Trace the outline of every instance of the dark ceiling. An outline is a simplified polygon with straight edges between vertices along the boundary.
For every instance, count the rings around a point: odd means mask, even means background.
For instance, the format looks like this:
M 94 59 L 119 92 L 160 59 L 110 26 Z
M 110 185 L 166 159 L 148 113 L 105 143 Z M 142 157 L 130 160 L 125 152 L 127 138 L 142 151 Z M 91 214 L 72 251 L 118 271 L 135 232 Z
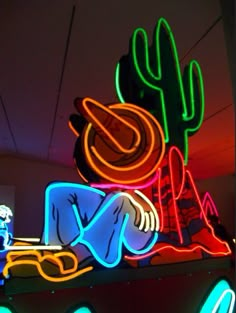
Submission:
M 190 0 L 102 1 L 89 0 L 77 1 L 66 0 L 36 1 L 0 1 L 0 63 L 0 156 L 13 156 L 27 158 L 73 166 L 72 157 L 75 137 L 68 127 L 68 116 L 74 112 L 73 101 L 75 97 L 89 96 L 103 103 L 117 102 L 114 84 L 114 73 L 116 64 L 120 57 L 128 52 L 129 40 L 135 28 L 142 27 L 151 35 L 157 21 L 161 17 L 166 18 L 172 28 L 182 66 L 195 58 L 200 64 L 203 74 L 205 90 L 205 110 L 204 121 L 200 130 L 189 140 L 189 166 L 195 178 L 199 179 L 231 174 L 235 171 L 234 109 L 220 2 L 213 0 Z

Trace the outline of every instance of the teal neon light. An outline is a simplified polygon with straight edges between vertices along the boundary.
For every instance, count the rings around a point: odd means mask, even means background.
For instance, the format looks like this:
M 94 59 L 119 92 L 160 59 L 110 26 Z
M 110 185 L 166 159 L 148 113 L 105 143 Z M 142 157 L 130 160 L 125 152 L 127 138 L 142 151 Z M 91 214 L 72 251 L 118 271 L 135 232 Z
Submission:
M 9 308 L 2 306 L 0 306 L 0 313 L 12 313 L 12 312 Z
M 92 311 L 87 307 L 82 307 L 74 311 L 74 313 L 92 313 Z
M 202 123 L 204 114 L 204 90 L 202 74 L 199 64 L 196 60 L 192 60 L 186 68 L 185 67 L 183 78 L 182 77 L 178 54 L 173 34 L 169 25 L 165 19 L 161 18 L 158 22 L 154 34 L 154 38 L 152 46 L 149 49 L 147 32 L 142 28 L 137 28 L 134 32 L 131 39 L 130 55 L 132 60 L 130 65 L 133 69 L 129 72 L 135 77 L 128 77 L 137 83 L 137 77 L 139 82 L 140 94 L 144 91 L 154 99 L 156 107 L 155 109 L 158 114 L 158 119 L 163 129 L 166 143 L 177 145 L 172 139 L 180 131 L 182 137 L 179 148 L 183 151 L 185 165 L 187 164 L 188 156 L 188 136 L 196 132 L 200 127 Z M 171 49 L 172 57 L 168 55 L 175 69 L 165 69 L 162 61 L 164 52 L 161 49 L 163 44 L 160 39 L 163 33 L 164 28 L 168 42 L 167 46 Z M 121 64 L 118 62 L 115 72 L 115 85 L 118 98 L 122 103 L 126 102 L 125 93 L 121 90 L 120 81 L 120 70 Z M 173 100 L 171 93 L 173 93 L 177 98 Z M 166 80 L 168 85 L 166 86 Z
M 210 293 L 207 299 L 202 307 L 200 311 L 200 313 L 210 313 L 208 312 L 215 313 L 233 313 L 235 302 L 235 293 L 231 288 L 226 280 L 220 280 L 214 287 Z
M 123 239 L 125 229 L 129 218 L 128 214 L 127 214 L 124 221 L 120 232 L 120 236 L 118 244 L 117 258 L 111 263 L 105 262 L 98 254 L 95 250 L 93 246 L 87 241 L 82 239 L 81 238 L 79 242 L 87 246 L 93 255 L 96 260 L 105 267 L 110 268 L 114 267 L 118 265 L 122 257 L 122 237 Z M 76 240 L 76 243 L 72 243 L 71 246 L 74 246 L 77 242 Z
M 158 239 L 158 235 L 159 234 L 155 233 L 151 243 L 144 249 L 140 250 L 133 249 L 128 243 L 125 237 L 123 237 L 123 242 L 128 251 L 129 251 L 134 254 L 137 254 L 138 255 L 147 253 L 154 245 L 157 241 Z
M 123 195 L 125 196 L 129 196 L 128 194 L 120 192 L 111 197 L 111 199 L 104 205 L 93 219 L 88 225 L 87 227 L 83 228 L 81 220 L 75 205 L 72 205 L 77 221 L 78 226 L 81 230 L 80 234 L 76 240 L 71 243 L 72 247 L 79 243 L 83 244 L 88 247 L 91 252 L 96 260 L 105 267 L 110 268 L 117 266 L 121 260 L 122 256 L 122 244 L 124 244 L 127 249 L 132 253 L 137 254 L 143 254 L 149 251 L 153 247 L 157 240 L 158 236 L 156 232 L 155 232 L 151 241 L 144 249 L 133 249 L 128 243 L 126 239 L 124 234 L 126 229 L 129 218 L 129 213 L 126 213 L 124 218 L 119 237 L 118 245 L 118 249 L 113 253 L 117 254 L 113 262 L 110 263 L 103 260 L 98 254 L 89 241 L 84 238 L 89 231 L 96 223 L 104 213 L 111 205 L 114 201 Z
M 81 245 L 88 248 L 89 253 L 102 265 L 109 268 L 117 266 L 123 257 L 122 252 L 124 245 L 131 253 L 142 254 L 147 252 L 153 247 L 156 242 L 158 237 L 157 232 L 159 228 L 159 219 L 154 214 L 150 214 L 151 220 L 145 217 L 146 212 L 140 203 L 138 203 L 128 192 L 111 192 L 107 194 L 98 189 L 79 184 L 59 182 L 49 185 L 46 190 L 45 202 L 45 221 L 44 234 L 42 239 L 48 246 L 59 243 L 63 246 L 70 246 L 73 251 L 77 251 L 76 245 Z M 139 221 L 138 225 L 134 224 L 138 213 Z M 146 201 L 148 207 L 151 211 L 152 206 Z M 78 253 L 77 257 L 81 260 L 82 256 Z
M 60 188 L 66 187 L 83 189 L 84 190 L 89 190 L 96 194 L 98 194 L 102 196 L 105 196 L 105 193 L 103 191 L 84 185 L 74 183 L 60 182 L 50 184 L 46 189 L 45 194 L 45 220 L 44 224 L 45 228 L 44 240 L 46 245 L 49 245 L 49 232 L 50 228 L 49 217 L 50 216 L 49 211 L 49 206 L 50 204 L 49 199 L 49 195 L 52 190 L 52 189 L 56 189 L 60 190 Z

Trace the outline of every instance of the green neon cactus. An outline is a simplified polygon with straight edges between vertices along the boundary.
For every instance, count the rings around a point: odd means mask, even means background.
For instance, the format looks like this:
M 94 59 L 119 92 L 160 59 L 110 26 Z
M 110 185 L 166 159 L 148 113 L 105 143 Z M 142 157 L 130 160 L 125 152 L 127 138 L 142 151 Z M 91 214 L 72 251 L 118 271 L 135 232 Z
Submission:
M 132 35 L 130 43 L 129 53 L 121 58 L 116 68 L 115 79 L 115 84 L 118 97 L 121 102 L 131 102 L 141 106 L 147 109 L 154 114 L 162 126 L 165 136 L 166 143 L 170 146 L 175 145 L 181 150 L 184 156 L 185 164 L 187 164 L 188 158 L 188 137 L 194 134 L 200 127 L 203 121 L 204 109 L 204 91 L 202 75 L 200 67 L 197 61 L 193 60 L 185 67 L 182 75 L 175 41 L 170 27 L 166 20 L 161 18 L 158 22 L 153 35 L 153 42 L 151 46 L 148 45 L 148 37 L 146 31 L 141 28 L 137 28 Z

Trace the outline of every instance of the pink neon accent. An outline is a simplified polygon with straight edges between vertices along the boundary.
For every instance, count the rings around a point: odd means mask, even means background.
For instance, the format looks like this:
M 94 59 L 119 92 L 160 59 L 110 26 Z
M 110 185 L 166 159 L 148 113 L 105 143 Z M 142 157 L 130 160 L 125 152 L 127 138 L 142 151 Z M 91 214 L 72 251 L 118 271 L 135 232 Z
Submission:
M 202 202 L 202 206 L 206 216 L 208 215 L 208 211 L 210 211 L 210 214 L 215 214 L 213 215 L 219 216 L 218 211 L 214 202 L 209 192 L 206 192 L 204 195 Z M 200 217 L 202 218 L 202 213 Z
M 171 161 L 172 163 L 172 154 L 174 150 L 178 153 L 181 159 L 183 165 L 183 158 L 179 150 L 174 146 L 170 148 L 169 155 L 170 174 L 171 187 L 172 191 L 173 204 L 174 206 L 176 223 L 177 225 L 177 229 L 181 245 L 183 242 L 183 238 L 179 221 L 177 213 L 177 210 L 176 201 L 180 195 L 180 191 L 179 194 L 177 196 L 175 193 L 174 183 L 173 176 L 173 171 Z M 184 178 L 185 178 L 184 173 L 184 167 L 183 170 L 183 178 L 180 190 L 181 191 L 182 191 L 184 182 L 185 181 Z
M 157 180 L 158 176 L 158 172 L 156 172 L 151 180 L 150 180 L 144 184 L 138 185 L 130 185 L 132 186 L 120 184 L 116 184 L 108 183 L 110 184 L 95 183 L 91 183 L 90 186 L 96 188 L 106 189 L 115 188 L 133 189 L 144 189 L 148 187 L 154 183 Z
M 161 181 L 162 169 L 160 168 L 158 168 L 158 172 L 159 176 L 158 181 L 158 191 L 159 197 L 158 197 L 160 209 L 160 223 L 161 227 L 160 228 L 160 232 L 163 231 L 164 225 L 164 216 L 162 202 L 161 185 Z
M 174 193 L 175 199 L 178 200 L 181 195 L 183 191 L 185 180 L 185 171 L 184 160 L 182 155 L 180 151 L 177 147 L 173 146 L 170 149 L 169 156 L 169 160 L 171 176 L 173 177 L 172 173 L 174 172 L 173 169 L 173 152 L 171 151 L 175 150 L 179 156 L 180 160 L 181 160 L 182 170 L 183 175 L 182 178 L 181 187 L 180 187 L 178 195 L 175 194 L 175 191 Z M 174 189 L 172 190 L 174 191 Z
M 192 186 L 194 190 L 195 195 L 197 199 L 198 204 L 201 210 L 203 218 L 204 218 L 205 222 L 207 225 L 211 230 L 211 232 L 214 238 L 219 242 L 226 245 L 229 251 L 230 252 L 226 254 L 230 254 L 231 252 L 231 251 L 227 242 L 223 241 L 222 241 L 217 237 L 215 236 L 213 227 L 212 227 L 208 221 L 207 217 L 206 216 L 203 208 L 202 205 L 198 192 L 193 179 L 191 174 L 189 170 L 186 170 L 186 174 L 187 174 L 190 180 Z
M 196 197 L 198 204 L 201 210 L 200 216 L 201 215 L 202 215 L 204 219 L 206 224 L 207 224 L 207 227 L 208 225 L 213 232 L 213 227 L 210 225 L 206 216 L 203 208 L 202 205 L 198 192 L 193 179 L 191 174 L 189 170 L 186 170 L 186 174 L 187 174 L 190 180 L 191 184 L 192 188 L 193 186 L 194 193 Z

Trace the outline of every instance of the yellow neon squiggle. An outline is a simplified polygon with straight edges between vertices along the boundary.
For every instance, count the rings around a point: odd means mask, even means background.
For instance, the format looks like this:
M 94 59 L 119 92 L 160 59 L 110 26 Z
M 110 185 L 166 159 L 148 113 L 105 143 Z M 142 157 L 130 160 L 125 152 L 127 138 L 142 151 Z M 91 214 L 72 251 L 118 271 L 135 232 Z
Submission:
M 150 227 L 150 223 L 149 214 L 148 212 L 145 212 L 145 218 L 146 222 L 144 232 L 147 232 L 148 231 Z
M 154 219 L 156 223 L 156 227 L 155 230 L 158 231 L 160 227 L 160 223 L 159 219 L 158 214 L 155 207 L 148 197 L 141 192 L 142 191 L 136 190 L 135 191 L 136 195 L 137 194 L 146 201 L 151 208 L 152 210 L 153 216 L 154 214 Z
M 150 230 L 153 231 L 155 230 L 155 220 L 153 212 L 148 213 L 150 214 Z
M 6 258 L 7 262 L 3 270 L 4 277 L 8 277 L 10 268 L 21 265 L 32 265 L 36 267 L 40 275 L 45 279 L 52 282 L 60 282 L 72 279 L 92 270 L 94 268 L 91 266 L 87 267 L 80 270 L 76 271 L 78 267 L 78 259 L 73 253 L 64 251 L 53 254 L 47 254 L 43 256 L 37 251 L 33 250 L 34 251 L 19 251 L 9 252 Z M 41 263 L 47 261 L 57 265 L 61 275 L 67 275 L 63 277 L 53 277 L 45 273 L 42 268 Z M 73 261 L 73 265 L 70 269 L 65 269 L 63 262 L 60 258 L 62 257 L 70 257 Z M 39 260 L 17 260 L 17 258 L 25 256 L 28 257 L 33 256 Z
M 133 198 L 129 193 L 125 192 L 120 192 L 121 195 L 128 197 L 128 198 L 131 202 L 133 205 L 138 207 L 140 213 L 141 221 L 138 228 L 140 229 L 138 230 L 143 230 L 144 225 L 145 221 L 145 211 L 142 205 Z

